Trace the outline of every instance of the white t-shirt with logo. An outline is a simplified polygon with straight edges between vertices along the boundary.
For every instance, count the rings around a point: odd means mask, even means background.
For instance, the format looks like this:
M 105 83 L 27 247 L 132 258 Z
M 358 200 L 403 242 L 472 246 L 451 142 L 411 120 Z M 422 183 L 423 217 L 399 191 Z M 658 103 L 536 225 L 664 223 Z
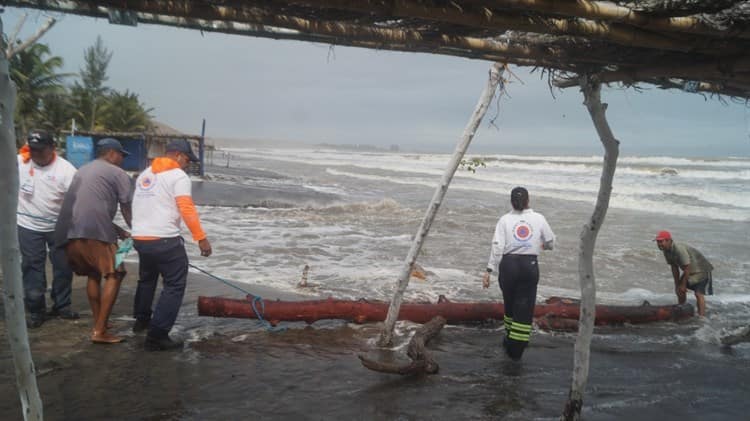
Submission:
M 149 237 L 170 238 L 179 236 L 182 218 L 175 197 L 184 196 L 191 196 L 191 181 L 188 175 L 180 168 L 176 168 L 156 173 L 149 167 L 140 174 L 136 181 L 132 205 L 133 216 L 132 221 L 132 237 Z
M 48 165 L 43 167 L 30 160 L 24 164 L 22 156 L 18 154 L 19 186 L 19 193 L 17 223 L 20 227 L 39 232 L 49 232 L 54 231 L 56 222 L 61 208 L 64 196 L 68 189 L 76 172 L 76 168 L 68 161 L 58 156 Z
M 502 216 L 498 222 L 494 234 L 490 256 L 487 268 L 496 272 L 504 254 L 538 255 L 542 249 L 552 249 L 555 237 L 544 216 L 529 209 L 521 211 L 512 211 Z

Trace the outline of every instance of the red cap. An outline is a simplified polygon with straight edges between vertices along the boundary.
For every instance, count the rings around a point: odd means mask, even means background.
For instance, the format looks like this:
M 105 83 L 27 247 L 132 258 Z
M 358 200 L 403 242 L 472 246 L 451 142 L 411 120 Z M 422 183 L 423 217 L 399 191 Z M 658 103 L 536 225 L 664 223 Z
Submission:
M 661 240 L 671 240 L 672 238 L 670 232 L 665 230 L 662 230 L 661 232 L 660 230 L 654 240 L 656 241 Z

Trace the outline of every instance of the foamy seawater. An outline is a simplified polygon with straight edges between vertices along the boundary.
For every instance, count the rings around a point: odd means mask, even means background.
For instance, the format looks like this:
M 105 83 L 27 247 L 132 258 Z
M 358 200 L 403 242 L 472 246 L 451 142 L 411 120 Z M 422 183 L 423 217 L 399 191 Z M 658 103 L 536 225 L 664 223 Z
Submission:
M 269 171 L 280 176 L 263 182 L 280 189 L 301 187 L 337 196 L 333 203 L 292 206 L 288 208 L 236 208 L 205 206 L 199 212 L 214 247 L 214 256 L 200 258 L 196 247 L 190 246 L 191 262 L 222 277 L 249 285 L 258 284 L 294 291 L 306 264 L 309 268 L 310 294 L 349 298 L 390 299 L 401 265 L 431 197 L 450 156 L 441 154 L 358 153 L 323 149 L 228 149 L 230 168 Z M 712 342 L 716 332 L 745 324 L 750 304 L 750 171 L 750 158 L 732 158 L 708 160 L 664 157 L 623 157 L 619 160 L 610 209 L 597 241 L 595 260 L 599 302 L 632 305 L 648 301 L 653 304 L 676 303 L 670 269 L 651 239 L 658 230 L 669 229 L 677 241 L 683 241 L 701 250 L 714 263 L 714 296 L 708 297 L 710 335 L 692 328 L 689 337 Z M 588 156 L 546 156 L 482 155 L 486 165 L 473 172 L 458 170 L 418 261 L 428 274 L 426 281 L 412 279 L 407 292 L 407 300 L 436 300 L 440 294 L 456 300 L 500 300 L 499 287 L 482 290 L 480 282 L 496 220 L 509 209 L 507 194 L 517 184 L 529 189 L 532 207 L 546 216 L 558 237 L 557 249 L 540 256 L 541 274 L 539 300 L 552 296 L 578 297 L 577 253 L 580 229 L 593 210 L 601 169 L 601 158 Z M 259 180 L 238 175 L 222 176 L 222 182 L 253 185 Z

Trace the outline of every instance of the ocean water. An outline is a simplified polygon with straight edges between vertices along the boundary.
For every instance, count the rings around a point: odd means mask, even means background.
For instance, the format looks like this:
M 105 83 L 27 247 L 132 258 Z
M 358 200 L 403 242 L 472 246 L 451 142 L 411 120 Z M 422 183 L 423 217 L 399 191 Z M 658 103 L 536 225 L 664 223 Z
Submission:
M 228 169 L 217 168 L 213 178 L 229 184 L 265 185 L 273 189 L 306 189 L 334 195 L 335 200 L 295 202 L 282 207 L 201 207 L 201 216 L 214 248 L 214 255 L 207 259 L 199 257 L 197 247 L 190 248 L 193 263 L 220 276 L 242 283 L 305 293 L 296 287 L 306 264 L 310 269 L 307 280 L 315 286 L 306 293 L 348 299 L 364 298 L 390 300 L 398 273 L 436 186 L 450 157 L 444 154 L 359 153 L 327 149 L 227 149 L 221 153 L 231 156 Z M 676 241 L 687 243 L 702 251 L 714 265 L 714 295 L 707 298 L 709 316 L 687 334 L 681 330 L 666 340 L 717 344 L 720 336 L 747 324 L 750 295 L 750 158 L 698 159 L 663 157 L 620 157 L 609 211 L 597 241 L 594 261 L 598 303 L 637 305 L 645 300 L 656 305 L 676 303 L 671 272 L 652 239 L 663 228 L 671 231 Z M 501 300 L 500 288 L 481 289 L 481 281 L 495 224 L 500 215 L 509 210 L 508 192 L 516 185 L 528 187 L 532 208 L 544 214 L 558 237 L 556 249 L 540 256 L 541 275 L 537 302 L 552 296 L 579 297 L 577 265 L 578 237 L 595 204 L 601 168 L 601 156 L 562 156 L 480 155 L 487 165 L 474 171 L 458 170 L 417 262 L 429 273 L 426 280 L 412 279 L 406 293 L 406 300 L 436 300 L 440 294 L 457 301 Z M 657 335 L 637 340 L 663 341 L 665 336 Z M 264 175 L 243 176 L 243 169 Z M 225 158 L 216 162 L 226 166 Z
M 587 419 L 743 419 L 749 409 L 750 343 L 722 348 L 720 338 L 747 325 L 750 312 L 750 158 L 731 158 L 708 160 L 665 157 L 622 157 L 619 162 L 610 209 L 597 241 L 594 261 L 598 302 L 627 305 L 676 303 L 671 272 L 652 239 L 658 230 L 670 229 L 675 239 L 699 248 L 714 264 L 714 295 L 707 298 L 708 317 L 680 322 L 596 328 L 584 412 Z M 223 414 L 230 418 L 245 410 L 270 418 L 321 419 L 557 419 L 568 392 L 575 334 L 535 330 L 522 365 L 510 364 L 499 349 L 502 328 L 496 325 L 448 326 L 430 346 L 442 367 L 438 376 L 398 378 L 372 373 L 361 368 L 354 354 L 372 348 L 378 327 L 321 321 L 309 329 L 294 323 L 283 333 L 269 333 L 253 321 L 196 317 L 194 302 L 184 303 L 175 331 L 192 343 L 182 359 L 204 387 L 185 390 L 186 419 L 201 419 L 201 414 Z M 443 154 L 362 153 L 323 149 L 282 149 L 258 148 L 218 151 L 208 176 L 216 182 L 260 188 L 264 194 L 261 207 L 200 206 L 199 212 L 214 249 L 212 257 L 201 258 L 194 243 L 187 246 L 192 263 L 254 292 L 262 286 L 316 297 L 391 299 L 402 262 L 450 156 Z M 481 281 L 496 220 L 509 209 L 508 191 L 519 184 L 529 188 L 532 207 L 546 216 L 558 238 L 556 249 L 540 256 L 539 302 L 551 296 L 579 297 L 577 256 L 580 231 L 593 210 L 600 174 L 600 157 L 482 155 L 488 166 L 457 173 L 418 260 L 429 276 L 424 281 L 412 278 L 406 293 L 406 300 L 436 300 L 440 294 L 457 301 L 501 300 L 499 288 L 482 289 Z M 397 324 L 398 336 L 407 336 L 416 329 L 412 323 Z M 311 288 L 296 288 L 306 264 Z M 201 293 L 211 292 L 212 281 L 206 279 Z M 278 402 L 279 387 L 290 395 Z M 269 192 L 278 192 L 278 200 L 268 200 Z
M 259 180 L 279 189 L 303 187 L 337 196 L 333 202 L 292 204 L 283 208 L 206 207 L 201 214 L 216 251 L 210 259 L 194 259 L 195 263 L 226 278 L 249 284 L 261 284 L 281 289 L 294 289 L 306 264 L 310 266 L 309 281 L 317 285 L 310 293 L 338 297 L 390 299 L 400 268 L 431 197 L 449 159 L 448 154 L 361 153 L 312 148 L 308 149 L 230 149 L 229 168 L 260 170 L 279 176 Z M 750 158 L 730 158 L 709 160 L 665 157 L 620 157 L 610 207 L 598 239 L 594 262 L 599 302 L 636 305 L 645 300 L 657 305 L 675 302 L 671 272 L 652 239 L 658 230 L 669 229 L 677 242 L 685 242 L 702 251 L 715 266 L 714 281 L 715 295 L 708 298 L 709 320 L 729 329 L 740 323 L 750 307 Z M 579 296 L 577 257 L 579 234 L 595 203 L 601 168 L 601 156 L 565 156 L 480 155 L 487 164 L 474 172 L 458 170 L 417 262 L 429 273 L 426 281 L 412 280 L 407 291 L 407 300 L 435 300 L 441 294 L 455 300 L 496 300 L 501 296 L 497 287 L 483 291 L 480 281 L 496 220 L 509 209 L 508 193 L 517 184 L 529 189 L 532 208 L 544 214 L 558 237 L 557 249 L 540 255 L 541 275 L 538 300 L 551 296 Z M 220 177 L 226 183 L 258 185 L 259 179 L 235 174 Z

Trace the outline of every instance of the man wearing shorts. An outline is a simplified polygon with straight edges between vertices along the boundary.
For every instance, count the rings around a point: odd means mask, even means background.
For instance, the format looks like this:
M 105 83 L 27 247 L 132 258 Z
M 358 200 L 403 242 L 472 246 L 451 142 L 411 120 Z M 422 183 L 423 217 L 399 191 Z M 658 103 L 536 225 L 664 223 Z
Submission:
M 675 292 L 678 298 L 678 303 L 683 305 L 686 301 L 686 295 L 687 289 L 694 291 L 699 315 L 703 317 L 706 311 L 705 298 L 706 293 L 713 296 L 712 279 L 711 274 L 713 267 L 709 261 L 697 250 L 689 245 L 674 243 L 669 231 L 660 231 L 655 238 L 658 247 L 663 253 L 667 263 L 671 266 L 675 287 Z
M 76 274 L 88 277 L 87 290 L 88 299 L 91 307 L 94 325 L 91 337 L 92 342 L 108 344 L 120 342 L 124 339 L 107 333 L 108 321 L 124 275 L 124 271 L 115 269 L 115 256 L 118 238 L 127 238 L 129 233 L 113 223 L 118 206 L 127 225 L 131 226 L 131 217 L 132 183 L 130 177 L 120 167 L 127 153 L 118 140 L 111 138 L 100 139 L 97 145 L 97 159 L 81 167 L 76 174 L 64 199 L 62 209 L 55 229 L 57 244 L 64 245 L 70 266 Z M 102 289 L 102 277 L 105 281 Z

